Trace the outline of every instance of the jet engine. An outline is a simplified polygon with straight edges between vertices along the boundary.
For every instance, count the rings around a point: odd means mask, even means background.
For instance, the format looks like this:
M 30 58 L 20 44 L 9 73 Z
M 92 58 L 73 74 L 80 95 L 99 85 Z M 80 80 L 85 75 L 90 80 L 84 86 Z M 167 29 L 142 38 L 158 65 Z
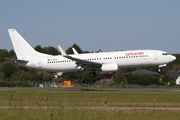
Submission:
M 101 68 L 102 71 L 104 72 L 117 71 L 119 70 L 118 65 L 117 63 L 110 63 L 108 64 L 103 64 Z

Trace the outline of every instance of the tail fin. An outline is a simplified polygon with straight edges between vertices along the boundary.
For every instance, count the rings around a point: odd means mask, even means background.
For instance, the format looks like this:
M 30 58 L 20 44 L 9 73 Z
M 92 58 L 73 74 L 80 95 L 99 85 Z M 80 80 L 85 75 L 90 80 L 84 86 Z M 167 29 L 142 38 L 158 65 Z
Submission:
M 18 59 L 23 60 L 28 60 L 28 58 L 36 57 L 40 55 L 44 55 L 34 50 L 26 41 L 15 29 L 8 29 L 9 34 L 13 45 L 15 51 Z

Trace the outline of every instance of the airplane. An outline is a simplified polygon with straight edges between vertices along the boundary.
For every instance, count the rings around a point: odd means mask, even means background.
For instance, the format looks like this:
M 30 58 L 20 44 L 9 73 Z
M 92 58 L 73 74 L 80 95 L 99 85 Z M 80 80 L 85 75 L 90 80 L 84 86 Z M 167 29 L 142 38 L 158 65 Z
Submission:
M 95 77 L 96 75 L 95 71 L 100 70 L 104 72 L 114 72 L 118 71 L 122 68 L 140 67 L 147 66 L 157 66 L 162 67 L 166 66 L 166 64 L 171 62 L 175 60 L 177 58 L 176 57 L 164 51 L 158 50 L 138 50 L 120 51 L 108 52 L 90 53 L 78 54 L 76 50 L 74 48 L 74 54 L 66 54 L 62 48 L 58 45 L 59 48 L 62 55 L 50 55 L 42 53 L 35 51 L 23 37 L 14 29 L 8 29 L 9 34 L 17 57 L 17 59 L 13 59 L 17 65 L 29 68 L 47 71 L 56 72 L 61 72 L 82 71 L 92 71 L 90 74 L 91 77 Z

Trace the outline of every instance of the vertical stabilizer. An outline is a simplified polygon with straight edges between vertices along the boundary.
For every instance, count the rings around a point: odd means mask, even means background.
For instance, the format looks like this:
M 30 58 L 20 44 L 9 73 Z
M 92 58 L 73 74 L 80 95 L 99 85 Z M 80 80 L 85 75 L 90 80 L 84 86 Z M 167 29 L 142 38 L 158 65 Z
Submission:
M 8 29 L 9 34 L 13 45 L 15 51 L 18 59 L 26 60 L 31 57 L 32 59 L 32 57 L 36 57 L 38 52 L 33 49 L 20 34 L 14 29 Z

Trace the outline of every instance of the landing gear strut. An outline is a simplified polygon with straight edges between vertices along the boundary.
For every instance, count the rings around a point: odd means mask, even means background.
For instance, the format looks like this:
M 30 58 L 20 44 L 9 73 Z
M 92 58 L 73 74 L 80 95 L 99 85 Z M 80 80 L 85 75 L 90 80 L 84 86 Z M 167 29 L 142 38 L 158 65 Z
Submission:
M 158 69 L 158 72 L 161 72 L 160 66 Z
M 90 73 L 90 77 L 96 77 L 96 72 L 94 71 Z
M 158 72 L 162 71 L 161 70 L 161 69 L 159 68 L 164 67 L 167 65 L 165 64 L 161 65 L 159 65 L 158 68 Z

